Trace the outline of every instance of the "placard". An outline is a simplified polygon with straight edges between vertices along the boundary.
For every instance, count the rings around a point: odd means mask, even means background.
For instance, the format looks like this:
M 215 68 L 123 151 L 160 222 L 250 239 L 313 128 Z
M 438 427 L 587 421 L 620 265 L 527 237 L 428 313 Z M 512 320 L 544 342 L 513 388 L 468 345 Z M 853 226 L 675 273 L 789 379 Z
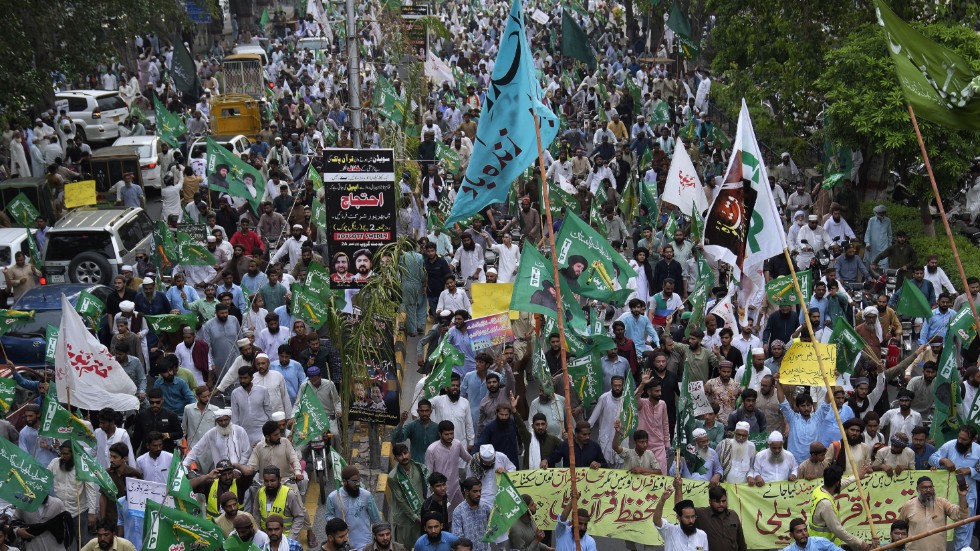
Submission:
M 331 289 L 362 288 L 372 273 L 375 253 L 383 246 L 395 241 L 395 182 L 393 149 L 326 149 L 323 178 L 325 193 L 324 197 L 327 222 L 326 231 L 329 251 L 332 255 L 329 262 Z
M 96 180 L 86 180 L 73 183 L 66 183 L 64 186 L 64 198 L 65 208 L 72 208 L 97 204 Z
M 472 299 L 471 313 L 474 318 L 478 318 L 509 310 L 514 283 L 479 283 L 473 282 L 470 287 Z M 519 319 L 519 311 L 510 310 L 509 319 L 514 320 Z
M 166 484 L 127 477 L 125 480 L 127 493 L 126 497 L 128 505 L 129 511 L 145 511 L 145 505 L 147 500 L 173 507 L 173 498 L 167 495 L 167 491 Z
M 695 417 L 710 413 L 713 411 L 711 404 L 706 395 L 704 388 L 704 382 L 700 381 L 689 382 L 689 389 L 692 402 L 694 409 L 693 414 Z
M 377 317 L 373 319 L 374 329 L 369 336 L 373 346 L 368 348 L 366 355 L 362 360 L 367 377 L 350 381 L 350 390 L 353 401 L 349 409 L 351 420 L 383 424 L 393 426 L 398 425 L 400 414 L 400 386 L 395 362 L 393 322 L 389 319 Z M 344 314 L 345 339 L 351 339 L 350 329 L 355 324 L 366 323 L 366 319 L 350 314 Z
M 531 19 L 542 25 L 547 25 L 550 19 L 550 18 L 546 13 L 536 7 L 530 15 Z
M 466 324 L 466 331 L 472 342 L 473 350 L 476 352 L 499 345 L 503 345 L 513 341 L 513 332 L 508 311 L 469 320 Z
M 786 385 L 822 386 L 835 384 L 838 374 L 836 368 L 836 345 L 797 341 L 787 351 L 780 365 L 779 374 L 779 383 Z M 828 382 L 824 383 L 824 378 L 821 374 L 820 365 L 816 356 L 819 349 L 823 366 L 828 372 Z

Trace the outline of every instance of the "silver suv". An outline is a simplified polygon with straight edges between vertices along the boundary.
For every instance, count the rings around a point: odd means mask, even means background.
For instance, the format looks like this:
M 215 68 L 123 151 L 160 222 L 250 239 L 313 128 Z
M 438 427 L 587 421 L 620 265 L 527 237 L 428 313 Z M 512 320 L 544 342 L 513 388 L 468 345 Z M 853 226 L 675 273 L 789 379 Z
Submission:
M 92 141 L 111 140 L 119 137 L 119 126 L 130 114 L 130 109 L 118 92 L 98 90 L 70 90 L 57 93 L 55 103 L 58 110 L 63 108 L 67 110 L 76 128 L 76 132 L 85 142 Z
M 43 254 L 44 270 L 50 284 L 76 283 L 109 285 L 122 266 L 135 264 L 135 255 L 138 250 L 143 250 L 149 254 L 154 248 L 153 235 L 153 223 L 143 208 L 132 208 L 108 209 L 81 208 L 71 212 L 49 229 Z

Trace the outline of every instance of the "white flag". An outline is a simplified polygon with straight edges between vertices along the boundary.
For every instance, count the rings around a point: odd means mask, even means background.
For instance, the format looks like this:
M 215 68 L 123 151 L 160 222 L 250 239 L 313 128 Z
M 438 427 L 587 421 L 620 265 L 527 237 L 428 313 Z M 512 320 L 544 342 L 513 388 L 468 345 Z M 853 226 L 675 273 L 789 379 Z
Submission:
M 662 198 L 664 202 L 677 206 L 686 215 L 691 216 L 694 208 L 701 215 L 708 207 L 707 198 L 704 192 L 702 184 L 690 157 L 682 141 L 678 138 L 668 173 Z
M 62 317 L 59 336 L 56 346 L 55 379 L 59 401 L 84 409 L 97 410 L 108 407 L 118 411 L 139 410 L 139 402 L 136 396 L 136 385 L 103 345 L 89 332 L 80 316 L 71 305 L 66 297 L 62 294 Z
M 709 313 L 717 316 L 723 321 L 723 325 L 719 325 L 719 329 L 723 327 L 728 327 L 734 331 L 737 331 L 736 314 L 732 302 L 732 298 L 734 294 L 734 285 L 729 283 L 728 293 L 724 298 L 717 302 Z
M 741 281 L 743 272 L 782 252 L 786 248 L 785 233 L 772 194 L 764 160 L 755 137 L 747 106 L 743 98 L 732 153 L 723 183 L 705 217 L 704 250 L 714 261 L 723 261 L 733 267 L 736 278 Z
M 429 51 L 424 65 L 426 77 L 430 78 L 437 86 L 441 86 L 443 82 L 449 82 L 450 86 L 455 86 L 455 81 L 450 66 L 444 61 L 439 58 L 431 51 Z

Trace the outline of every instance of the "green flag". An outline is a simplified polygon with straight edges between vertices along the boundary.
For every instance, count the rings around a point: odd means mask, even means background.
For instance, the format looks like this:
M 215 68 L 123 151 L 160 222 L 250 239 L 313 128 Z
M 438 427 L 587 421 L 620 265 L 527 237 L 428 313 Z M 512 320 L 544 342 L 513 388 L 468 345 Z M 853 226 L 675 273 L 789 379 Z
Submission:
M 224 540 L 223 547 L 224 551 L 262 551 L 255 544 L 253 541 L 245 542 L 239 537 L 237 533 L 233 530 L 229 536 Z
M 41 215 L 38 210 L 24 193 L 20 192 L 7 204 L 6 209 L 16 223 L 21 226 L 26 227 L 30 227 L 34 225 L 36 218 Z
M 771 305 L 779 306 L 784 305 L 795 306 L 799 304 L 799 300 L 797 296 L 791 274 L 774 278 L 767 282 L 765 286 L 767 297 Z M 799 285 L 803 293 L 805 302 L 808 302 L 812 291 L 812 273 L 808 270 L 802 270 L 796 272 Z
M 56 389 L 52 384 L 49 392 L 42 400 L 41 422 L 38 428 L 38 434 L 60 440 L 76 440 L 86 444 L 93 448 L 97 445 L 95 435 L 82 420 L 74 415 L 58 403 Z
M 699 47 L 697 43 L 693 38 L 691 21 L 685 13 L 679 2 L 676 0 L 672 4 L 670 14 L 665 25 L 674 31 L 679 43 L 682 54 L 688 59 L 693 59 L 699 54 Z
M 485 535 L 480 539 L 484 543 L 490 543 L 507 534 L 515 522 L 527 512 L 527 506 L 521 495 L 509 479 L 508 475 L 504 473 L 497 473 L 497 490 L 491 510 Z
M 455 174 L 461 169 L 461 160 L 458 154 L 451 146 L 443 144 L 442 142 L 436 142 L 436 157 L 442 166 L 451 173 Z
M 379 76 L 374 89 L 373 106 L 383 118 L 394 122 L 400 125 L 404 117 L 405 109 L 405 104 L 391 82 L 383 76 Z
M 875 0 L 878 23 L 884 27 L 889 52 L 896 65 L 898 79 L 906 99 L 919 116 L 948 127 L 964 130 L 980 130 L 980 101 L 976 97 L 980 81 L 970 62 L 951 50 L 928 39 L 904 22 L 880 0 Z
M 632 220 L 636 213 L 638 201 L 637 183 L 631 174 L 628 178 L 622 193 L 619 205 L 619 210 L 627 220 Z
M 30 229 L 26 229 L 27 233 L 27 237 L 26 241 L 28 245 L 30 260 L 34 267 L 40 269 L 44 266 L 41 261 L 41 254 L 39 250 L 35 236 Z
M 171 269 L 179 262 L 178 248 L 173 235 L 166 223 L 162 221 L 158 221 L 154 224 L 153 231 L 153 240 L 155 245 L 154 252 L 154 261 L 160 270 Z
M 464 354 L 448 342 L 448 338 L 444 336 L 435 350 L 430 355 L 428 359 L 432 366 L 430 374 L 426 377 L 423 387 L 422 398 L 430 399 L 438 395 L 442 389 L 450 386 L 453 367 L 463 365 L 465 361 Z
M 550 334 L 545 334 L 543 332 L 541 337 L 533 339 L 532 371 L 535 377 L 538 381 L 544 393 L 549 396 L 554 396 L 554 387 L 553 382 L 547 362 L 545 352 L 548 347 L 547 342 Z
M 294 316 L 305 321 L 314 328 L 319 330 L 327 320 L 329 307 L 321 298 L 302 285 L 294 284 L 292 287 L 292 300 L 291 311 Z
M 56 346 L 59 334 L 59 328 L 49 324 L 46 327 L 46 339 L 45 362 L 48 364 L 52 365 L 56 363 L 55 354 Z
M 947 332 L 943 347 L 938 364 L 938 373 L 932 385 L 932 392 L 934 399 L 934 410 L 930 434 L 930 439 L 934 441 L 936 446 L 940 446 L 947 441 L 955 438 L 958 431 L 958 422 L 955 405 L 959 397 L 959 375 L 957 361 L 957 351 L 953 333 Z
M 619 417 L 621 434 L 625 437 L 633 434 L 638 427 L 639 406 L 635 395 L 636 387 L 632 375 L 626 374 L 624 389 L 624 398 L 623 407 Z
M 3 474 L 0 478 L 0 499 L 12 504 L 18 509 L 28 512 L 33 512 L 37 510 L 48 496 L 53 487 L 53 473 L 47 469 L 47 465 L 40 465 L 33 456 L 5 438 L 0 438 L 0 470 Z
M 641 106 L 643 102 L 642 92 L 632 77 L 631 73 L 627 73 L 625 80 L 626 87 L 636 106 Z
M 568 375 L 574 390 L 578 395 L 585 407 L 595 404 L 602 392 L 602 378 L 599 354 L 594 351 L 585 356 L 567 360 Z
M 732 144 L 730 140 L 718 126 L 713 124 L 708 135 L 709 139 L 719 145 L 726 150 L 730 149 Z
M 295 422 L 293 427 L 291 439 L 294 446 L 301 446 L 331 430 L 329 415 L 314 389 L 311 385 L 306 384 L 297 400 L 295 413 L 293 418 Z
M 188 326 L 196 330 L 198 319 L 197 314 L 190 312 L 186 314 L 172 314 L 146 315 L 144 318 L 151 329 L 158 333 L 175 333 L 180 331 L 184 326 Z
M 156 134 L 162 140 L 175 148 L 180 147 L 179 137 L 183 136 L 186 132 L 186 127 L 179 117 L 170 112 L 154 94 L 153 101 L 156 120 Z
M 947 333 L 953 333 L 960 341 L 961 347 L 966 348 L 970 346 L 973 340 L 977 335 L 977 327 L 970 308 L 967 304 L 957 312 L 951 319 L 949 323 Z
M 647 219 L 643 221 L 656 228 L 659 215 L 659 196 L 656 182 L 648 182 L 641 179 L 639 183 L 639 198 L 640 204 L 644 206 L 647 210 Z M 646 167 L 651 165 L 642 165 Z
M 686 358 L 684 367 L 679 398 L 677 404 L 677 418 L 673 444 L 675 449 L 680 450 L 682 458 L 686 461 L 690 472 L 705 473 L 704 461 L 696 453 L 696 447 L 693 440 L 692 433 L 696 426 L 695 418 L 693 414 L 694 404 L 691 396 L 689 375 L 690 371 L 690 358 Z
M 88 482 L 95 483 L 111 497 L 115 498 L 118 492 L 117 488 L 111 477 L 101 465 L 81 447 L 78 441 L 72 440 L 72 449 L 75 461 L 77 479 L 82 482 Z
M 867 345 L 863 339 L 843 316 L 838 316 L 834 321 L 830 337 L 829 344 L 837 344 L 837 369 L 838 373 L 852 373 L 855 361 Z
M 12 378 L 4 377 L 0 379 L 0 415 L 5 415 L 10 412 L 16 396 L 17 382 Z
M 663 232 L 664 240 L 665 242 L 672 238 L 678 228 L 678 224 L 675 211 L 671 210 L 667 221 L 664 227 Z
M 704 317 L 708 294 L 714 283 L 714 274 L 710 265 L 704 255 L 700 253 L 696 255 L 697 272 L 698 276 L 693 291 L 688 298 L 691 305 L 691 316 L 688 322 L 685 332 L 685 336 L 689 336 L 692 331 L 701 327 Z
M 5 334 L 19 324 L 27 321 L 33 318 L 34 314 L 34 311 L 26 312 L 15 310 L 0 310 L 0 335 Z
M 586 33 L 567 10 L 563 10 L 562 21 L 562 27 L 561 56 L 570 57 L 578 60 L 586 64 L 590 70 L 595 70 L 597 64 L 595 55 L 589 41 Z
M 225 540 L 224 533 L 214 522 L 202 518 L 198 515 L 165 506 L 148 499 L 145 506 L 144 532 L 142 549 L 146 551 L 182 551 L 186 549 L 217 549 Z
M 698 141 L 696 121 L 695 117 L 691 116 L 685 126 L 680 129 L 678 133 L 681 138 L 686 142 L 690 142 L 697 143 Z
M 932 316 L 932 311 L 931 306 L 926 298 L 919 288 L 914 285 L 911 278 L 905 278 L 895 309 L 896 312 L 907 316 L 929 318 Z
M 330 452 L 331 466 L 335 479 L 335 484 L 338 491 L 342 488 L 342 482 L 341 476 L 342 470 L 348 465 L 344 459 L 335 449 L 331 447 Z
M 75 304 L 75 310 L 88 322 L 90 327 L 99 328 L 99 318 L 105 310 L 105 304 L 93 294 L 87 291 L 83 290 L 79 294 Z
M 305 283 L 307 290 L 321 297 L 326 296 L 330 291 L 330 277 L 329 270 L 320 262 L 313 260 L 308 267 Z
M 669 124 L 670 120 L 670 114 L 669 107 L 666 101 L 660 101 L 654 109 L 651 115 L 651 119 L 650 124 L 655 125 L 660 125 Z
M 690 229 L 691 239 L 693 243 L 701 243 L 703 239 L 705 223 L 702 215 L 697 208 L 692 210 Z
M 270 21 L 270 17 L 268 12 L 268 8 L 264 8 L 260 17 L 259 24 L 260 28 L 264 29 L 268 25 Z
M 242 160 L 216 142 L 209 136 L 207 142 L 207 154 L 208 162 L 207 169 L 209 189 L 213 192 L 225 192 L 230 195 L 243 198 L 248 201 L 253 211 L 258 213 L 258 206 L 265 192 L 266 182 L 259 170 Z
M 625 288 L 629 278 L 637 276 L 636 272 L 621 254 L 612 248 L 608 240 L 574 214 L 567 213 L 555 243 L 558 254 L 558 262 L 565 280 L 569 283 L 569 287 L 562 286 L 563 291 L 571 291 L 587 297 L 618 306 L 622 306 L 632 290 Z
M 176 231 L 177 257 L 181 266 L 211 266 L 216 265 L 217 261 L 213 253 L 209 250 L 205 244 L 198 241 L 185 232 Z

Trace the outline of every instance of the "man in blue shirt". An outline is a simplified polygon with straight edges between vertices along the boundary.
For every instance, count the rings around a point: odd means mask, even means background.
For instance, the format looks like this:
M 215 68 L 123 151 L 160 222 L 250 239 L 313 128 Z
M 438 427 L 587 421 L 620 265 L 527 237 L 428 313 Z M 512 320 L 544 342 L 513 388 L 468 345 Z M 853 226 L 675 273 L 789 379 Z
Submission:
M 292 359 L 292 348 L 287 344 L 279 345 L 278 352 L 278 360 L 270 363 L 270 369 L 278 372 L 283 375 L 290 401 L 295 404 L 298 391 L 301 384 L 308 379 L 302 365 L 297 361 Z
M 653 349 L 647 342 L 648 336 L 656 348 L 660 346 L 660 342 L 659 337 L 650 319 L 645 315 L 646 309 L 645 301 L 635 298 L 629 301 L 630 312 L 622 315 L 618 320 L 624 323 L 627 337 L 633 340 L 637 351 L 638 356 L 642 356 L 643 352 Z
M 201 298 L 193 287 L 186 285 L 186 280 L 183 273 L 174 274 L 171 287 L 167 289 L 165 296 L 173 309 L 178 309 L 182 315 L 190 312 L 188 306 Z
M 924 266 L 918 265 L 911 270 L 913 276 L 911 282 L 914 285 L 921 291 L 930 305 L 936 304 L 936 297 L 935 290 L 931 282 L 924 278 Z M 893 293 L 888 305 L 895 308 L 901 298 L 902 292 L 902 288 L 900 287 Z
M 469 313 L 465 310 L 461 310 L 454 311 L 453 321 L 453 325 L 446 334 L 446 340 L 464 354 L 464 362 L 463 366 L 454 366 L 453 371 L 459 374 L 463 377 L 470 372 L 476 370 L 476 358 L 471 339 L 466 330 L 466 322 L 470 317 Z
M 423 514 L 422 521 L 425 534 L 419 537 L 414 546 L 414 551 L 451 551 L 451 545 L 459 538 L 450 532 L 443 532 L 443 528 L 444 524 L 442 515 L 439 512 L 429 511 Z
M 920 344 L 925 344 L 935 337 L 938 336 L 944 339 L 951 320 L 956 313 L 951 307 L 951 298 L 948 293 L 943 292 L 939 295 L 938 302 L 938 308 L 934 309 L 930 318 L 926 319 L 920 332 Z
M 163 392 L 164 408 L 173 412 L 179 417 L 182 418 L 185 406 L 196 402 L 196 398 L 185 381 L 181 379 L 176 378 L 177 366 L 175 362 L 165 359 L 160 362 L 161 376 L 156 379 L 154 386 Z
M 807 393 L 796 396 L 797 411 L 794 411 L 787 400 L 777 374 L 773 377 L 780 410 L 789 426 L 789 436 L 786 447 L 799 464 L 809 458 L 809 444 L 818 439 L 818 433 L 825 415 L 831 414 L 829 402 L 822 402 L 814 414 L 813 398 Z
M 790 534 L 795 542 L 784 548 L 783 551 L 843 551 L 842 549 L 829 540 L 822 537 L 809 535 L 806 521 L 797 517 L 790 522 Z
M 936 447 L 927 442 L 929 434 L 929 430 L 922 426 L 918 426 L 912 429 L 911 437 L 912 441 L 911 448 L 914 454 L 916 470 L 930 470 L 929 461 L 932 455 L 936 451 Z
M 576 547 L 571 524 L 572 518 L 571 511 L 573 503 L 581 503 L 578 492 L 573 491 L 571 498 L 566 502 L 561 514 L 557 520 L 555 528 L 555 551 L 575 551 Z M 589 511 L 581 507 L 576 510 L 576 529 L 579 535 L 581 551 L 596 551 L 597 547 L 594 539 L 586 533 L 590 519 Z

